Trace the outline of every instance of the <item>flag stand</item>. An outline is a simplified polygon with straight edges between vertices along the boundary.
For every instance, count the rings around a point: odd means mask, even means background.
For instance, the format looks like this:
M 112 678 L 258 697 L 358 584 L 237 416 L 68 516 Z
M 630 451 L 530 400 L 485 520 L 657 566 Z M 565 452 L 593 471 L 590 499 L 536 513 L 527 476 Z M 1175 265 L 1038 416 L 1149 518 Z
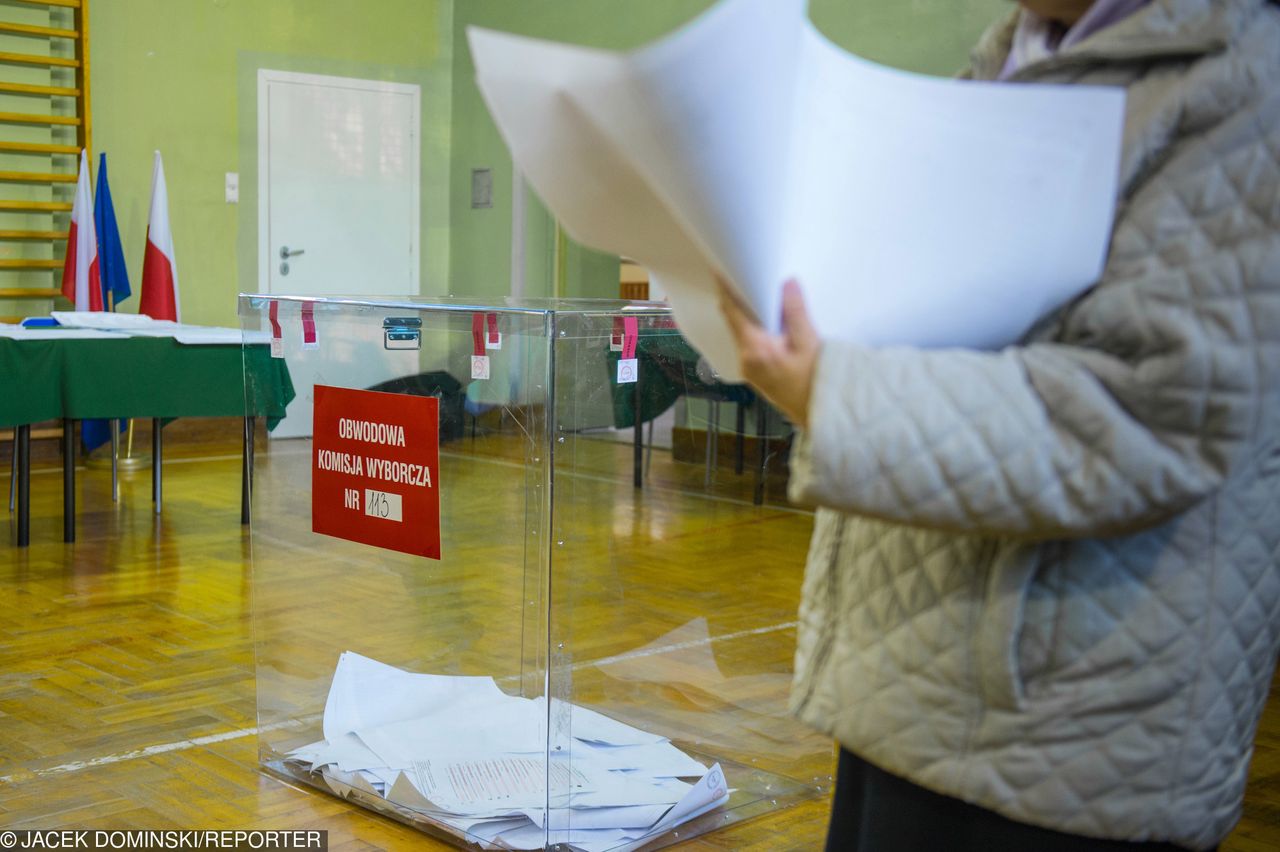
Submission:
M 131 417 L 127 422 L 125 449 L 124 455 L 118 457 L 118 464 L 122 469 L 133 470 L 144 468 L 150 466 L 150 459 L 146 456 L 133 454 L 135 422 Z
M 134 420 L 127 419 L 124 454 L 120 454 L 120 434 L 119 419 L 111 419 L 111 443 L 104 446 L 103 450 L 93 451 L 85 455 L 85 466 L 90 469 L 104 469 L 111 468 L 113 472 L 113 500 L 118 498 L 118 476 L 120 472 L 129 472 L 150 467 L 151 461 L 147 456 L 133 453 Z
M 119 502 L 119 475 L 121 471 L 131 472 L 150 466 L 150 459 L 145 456 L 133 454 L 134 434 L 134 422 L 132 418 L 127 420 L 126 450 L 124 456 L 120 456 L 120 433 L 119 418 L 110 418 L 110 454 L 106 458 L 101 454 L 88 453 L 85 458 L 86 467 L 92 469 L 103 469 L 110 467 L 112 474 L 112 501 Z M 114 310 L 114 293 L 106 293 L 108 310 Z

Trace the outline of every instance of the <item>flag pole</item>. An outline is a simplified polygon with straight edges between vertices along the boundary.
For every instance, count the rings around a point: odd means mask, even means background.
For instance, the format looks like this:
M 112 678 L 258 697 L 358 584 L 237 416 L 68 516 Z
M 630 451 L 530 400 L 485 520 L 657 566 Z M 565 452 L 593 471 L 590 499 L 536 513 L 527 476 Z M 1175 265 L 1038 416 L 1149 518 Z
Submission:
M 98 305 L 99 310 L 115 313 L 121 300 L 130 294 L 124 257 L 107 180 L 106 153 L 99 153 L 98 191 L 95 195 L 87 192 L 87 183 L 91 177 L 86 150 L 81 152 L 81 173 L 86 182 L 86 197 L 92 210 L 92 231 L 95 235 L 102 292 L 100 301 L 95 293 L 88 306 Z M 111 442 L 110 453 L 93 451 L 85 455 L 85 465 L 97 469 L 110 467 L 112 471 L 112 500 L 119 498 L 119 474 L 148 465 L 151 461 L 133 454 L 135 426 L 132 419 L 120 415 L 135 413 L 116 411 L 114 416 L 106 418 Z M 123 457 L 120 451 L 120 421 L 128 419 L 126 447 Z M 94 427 L 94 440 L 100 443 L 101 437 L 96 421 Z
M 119 419 L 113 416 L 110 421 L 111 451 L 112 456 L 111 465 L 111 485 L 113 502 L 119 502 L 119 466 L 120 462 L 119 451 Z M 113 294 L 107 293 L 107 311 L 114 311 L 114 303 Z
M 135 457 L 133 453 L 135 426 L 133 418 L 126 418 L 126 446 L 124 456 L 117 459 L 116 466 L 113 466 L 113 471 L 118 467 L 129 469 L 134 469 L 147 466 L 149 460 L 141 456 Z M 109 290 L 106 294 L 107 298 L 108 310 L 115 312 L 115 294 L 113 290 Z M 113 490 L 116 483 L 113 482 Z
M 109 459 L 104 459 L 99 455 L 92 453 L 85 457 L 86 466 L 95 469 L 105 468 L 109 465 L 112 472 L 112 498 L 115 503 L 119 498 L 119 474 L 123 471 L 130 471 L 150 466 L 150 459 L 145 456 L 133 454 L 135 426 L 133 418 L 112 417 L 110 421 L 111 450 Z M 123 455 L 120 454 L 120 435 L 119 422 L 122 418 L 126 420 L 125 451 Z M 108 310 L 115 311 L 114 291 L 107 291 L 105 304 Z

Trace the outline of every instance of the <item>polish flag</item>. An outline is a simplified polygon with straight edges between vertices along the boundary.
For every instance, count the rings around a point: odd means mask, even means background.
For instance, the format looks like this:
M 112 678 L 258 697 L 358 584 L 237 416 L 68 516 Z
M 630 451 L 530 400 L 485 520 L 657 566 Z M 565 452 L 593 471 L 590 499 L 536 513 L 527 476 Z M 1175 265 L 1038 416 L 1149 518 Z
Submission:
M 82 150 L 77 188 L 71 216 L 62 280 L 62 294 L 74 304 L 77 311 L 100 311 L 104 310 L 99 263 L 87 154 Z
M 155 151 L 152 190 L 147 238 L 142 276 L 139 312 L 159 320 L 179 320 L 178 280 L 167 198 L 167 191 L 160 151 Z

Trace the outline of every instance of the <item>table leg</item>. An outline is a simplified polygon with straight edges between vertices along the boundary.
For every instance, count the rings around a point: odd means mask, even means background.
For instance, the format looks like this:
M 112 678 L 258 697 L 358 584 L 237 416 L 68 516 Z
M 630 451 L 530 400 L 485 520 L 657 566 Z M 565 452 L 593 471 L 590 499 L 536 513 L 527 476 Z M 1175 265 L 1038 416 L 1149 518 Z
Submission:
M 22 547 L 29 546 L 30 530 L 30 425 L 16 426 L 14 438 L 18 445 L 17 464 L 18 475 L 17 480 L 17 546 Z
M 711 427 L 712 437 L 710 463 L 710 469 L 714 478 L 718 471 L 718 454 L 719 440 L 718 442 L 720 419 L 720 402 L 714 399 L 711 403 Z
M 153 484 L 153 498 L 154 510 L 156 514 L 161 514 L 163 492 L 162 469 L 162 420 L 158 418 L 152 418 L 152 462 Z
M 736 404 L 735 474 L 739 475 L 743 473 L 745 461 L 745 409 L 742 401 Z
M 242 503 L 241 522 L 244 526 L 250 523 L 250 514 L 251 494 L 254 460 L 254 435 L 256 428 L 256 417 L 246 415 L 244 423 L 244 443 L 242 463 Z
M 643 469 L 643 474 L 646 479 L 651 469 L 652 455 L 654 447 L 654 435 L 656 418 L 652 418 L 649 422 L 648 440 L 645 449 L 645 459 Z
M 12 454 L 11 461 L 10 492 L 9 499 L 9 510 L 11 514 L 15 511 L 17 471 L 18 449 L 17 433 L 16 428 L 12 431 L 11 440 Z
M 111 490 L 113 502 L 119 502 L 119 419 L 113 416 L 109 422 L 111 449 Z
M 71 543 L 75 542 L 75 419 L 63 419 L 63 426 L 62 451 L 63 455 L 64 521 L 64 542 Z
M 637 376 L 637 380 L 633 386 L 633 403 L 634 425 L 633 454 L 633 472 L 634 488 L 642 488 L 643 478 L 643 422 L 641 416 L 641 398 L 640 383 Z
M 704 462 L 704 488 L 709 488 L 711 484 L 711 456 L 712 438 L 711 415 L 711 404 L 709 401 L 705 423 Z
M 765 478 L 767 458 L 766 409 L 762 399 L 757 404 L 757 438 L 759 445 L 759 464 L 757 470 L 753 501 L 755 505 L 762 505 L 764 497 Z

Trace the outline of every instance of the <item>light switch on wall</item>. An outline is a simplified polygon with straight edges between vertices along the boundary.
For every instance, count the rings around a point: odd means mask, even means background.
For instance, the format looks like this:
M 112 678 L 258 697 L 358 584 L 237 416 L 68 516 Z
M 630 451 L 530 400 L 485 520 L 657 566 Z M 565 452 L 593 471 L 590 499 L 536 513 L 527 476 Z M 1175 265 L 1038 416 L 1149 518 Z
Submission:
M 225 199 L 226 203 L 238 203 L 239 197 L 239 178 L 238 173 L 232 172 L 228 172 L 225 176 Z
M 483 209 L 492 208 L 492 170 L 488 168 L 472 168 L 471 173 L 472 181 L 471 185 L 472 189 L 471 205 L 472 209 Z

